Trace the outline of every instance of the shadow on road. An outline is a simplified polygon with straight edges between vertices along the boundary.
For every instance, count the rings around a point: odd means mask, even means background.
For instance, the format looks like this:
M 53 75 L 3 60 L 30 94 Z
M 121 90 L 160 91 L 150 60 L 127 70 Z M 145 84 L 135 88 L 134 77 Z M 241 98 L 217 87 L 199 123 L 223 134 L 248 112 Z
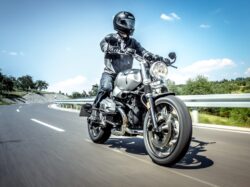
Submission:
M 215 163 L 210 159 L 205 156 L 206 155 L 201 155 L 199 154 L 207 151 L 206 146 L 210 144 L 214 144 L 217 142 L 206 142 L 198 140 L 194 138 L 192 138 L 191 146 L 190 147 L 187 153 L 183 159 L 179 162 L 176 164 L 172 166 L 172 168 L 181 169 L 200 169 L 209 167 L 213 165 Z M 129 153 L 141 155 L 148 155 L 144 145 L 144 141 L 142 138 L 130 137 L 126 138 L 122 138 L 116 137 L 118 138 L 110 138 L 105 144 L 109 146 L 110 148 L 114 148 L 123 150 Z
M 143 139 L 141 138 L 131 137 L 125 138 L 121 138 L 117 137 L 119 138 L 110 138 L 105 144 L 109 146 L 111 148 L 115 148 L 124 150 L 129 153 L 141 155 L 147 155 L 147 152 L 145 148 Z
M 179 162 L 173 166 L 172 167 L 172 168 L 183 169 L 200 169 L 209 167 L 213 165 L 214 163 L 212 160 L 203 155 L 198 154 L 207 151 L 206 146 L 210 144 L 214 144 L 217 142 L 206 142 L 198 140 L 193 137 L 192 140 L 192 144 L 189 149 L 184 158 Z

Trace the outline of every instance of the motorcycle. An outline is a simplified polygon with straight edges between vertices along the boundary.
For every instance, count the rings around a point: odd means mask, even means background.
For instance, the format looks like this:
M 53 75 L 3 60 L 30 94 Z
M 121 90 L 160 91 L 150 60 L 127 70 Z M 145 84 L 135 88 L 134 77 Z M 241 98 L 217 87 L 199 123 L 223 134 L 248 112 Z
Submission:
M 108 140 L 111 135 L 120 136 L 132 136 L 143 135 L 145 147 L 152 161 L 160 165 L 170 166 L 176 163 L 185 156 L 190 144 L 192 135 L 192 121 L 188 110 L 184 103 L 171 92 L 170 93 L 165 82 L 168 71 L 168 67 L 172 67 L 177 68 L 173 64 L 176 60 L 176 53 L 170 53 L 169 58 L 163 58 L 153 63 L 143 57 L 139 56 L 134 52 L 130 52 L 140 64 L 140 69 L 130 69 L 119 73 L 116 78 L 114 84 L 114 89 L 107 98 L 103 99 L 100 103 L 99 111 L 100 122 L 97 123 L 89 119 L 92 109 L 92 105 L 88 103 L 83 105 L 81 109 L 80 116 L 86 116 L 87 118 L 89 137 L 95 143 L 102 144 Z

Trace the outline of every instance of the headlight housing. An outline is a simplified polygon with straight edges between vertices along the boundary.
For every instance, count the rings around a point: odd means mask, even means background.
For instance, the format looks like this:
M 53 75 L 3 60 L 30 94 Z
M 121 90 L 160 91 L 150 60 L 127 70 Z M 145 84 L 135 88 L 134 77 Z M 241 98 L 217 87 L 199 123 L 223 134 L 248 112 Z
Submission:
M 150 68 L 150 74 L 151 76 L 161 80 L 164 79 L 166 79 L 168 73 L 168 69 L 166 64 L 162 62 L 158 61 L 160 62 L 155 62 Z

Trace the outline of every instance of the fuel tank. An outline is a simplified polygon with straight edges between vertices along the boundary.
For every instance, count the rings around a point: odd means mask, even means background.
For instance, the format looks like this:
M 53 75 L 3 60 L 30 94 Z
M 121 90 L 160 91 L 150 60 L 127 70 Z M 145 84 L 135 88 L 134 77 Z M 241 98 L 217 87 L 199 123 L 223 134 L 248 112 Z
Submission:
M 117 76 L 115 81 L 114 84 L 113 96 L 118 97 L 120 97 L 123 91 L 132 91 L 140 85 L 142 81 L 141 71 L 138 69 L 130 69 L 119 73 Z

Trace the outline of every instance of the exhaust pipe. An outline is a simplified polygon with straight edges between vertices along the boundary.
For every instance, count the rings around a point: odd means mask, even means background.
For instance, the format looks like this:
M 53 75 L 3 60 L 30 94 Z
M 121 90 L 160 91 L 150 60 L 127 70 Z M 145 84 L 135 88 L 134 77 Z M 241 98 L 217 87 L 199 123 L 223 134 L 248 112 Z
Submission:
M 122 123 L 120 132 L 119 130 L 112 129 L 112 131 L 111 131 L 113 135 L 118 136 L 123 136 L 125 133 L 128 126 L 128 119 L 124 111 L 121 107 L 117 107 L 117 109 L 120 114 L 122 118 Z

